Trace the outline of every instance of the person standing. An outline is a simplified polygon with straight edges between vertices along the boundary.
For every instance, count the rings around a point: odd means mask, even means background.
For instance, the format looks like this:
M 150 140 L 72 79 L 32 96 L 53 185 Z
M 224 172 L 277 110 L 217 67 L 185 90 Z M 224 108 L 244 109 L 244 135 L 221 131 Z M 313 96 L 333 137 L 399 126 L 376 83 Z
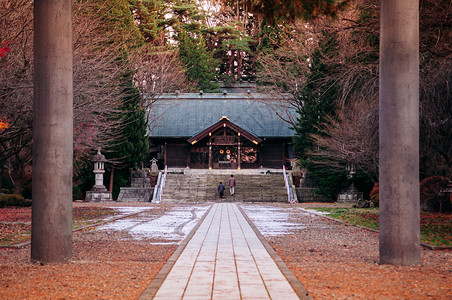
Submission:
M 231 195 L 233 196 L 235 193 L 235 189 L 236 183 L 235 179 L 233 175 L 231 175 L 231 176 L 229 179 L 230 196 Z
M 221 199 L 222 198 L 223 198 L 225 187 L 222 182 L 220 182 L 218 187 L 217 189 L 219 193 Z

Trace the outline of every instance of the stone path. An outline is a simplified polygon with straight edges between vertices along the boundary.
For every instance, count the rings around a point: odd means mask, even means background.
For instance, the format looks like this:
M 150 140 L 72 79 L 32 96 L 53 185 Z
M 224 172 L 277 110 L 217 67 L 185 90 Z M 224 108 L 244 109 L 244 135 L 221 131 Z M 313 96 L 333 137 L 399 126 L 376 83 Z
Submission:
M 232 203 L 218 203 L 213 206 L 179 256 L 159 288 L 155 286 L 153 291 L 148 288 L 142 296 L 141 299 L 166 299 L 286 299 L 300 299 L 262 243 L 236 204 Z

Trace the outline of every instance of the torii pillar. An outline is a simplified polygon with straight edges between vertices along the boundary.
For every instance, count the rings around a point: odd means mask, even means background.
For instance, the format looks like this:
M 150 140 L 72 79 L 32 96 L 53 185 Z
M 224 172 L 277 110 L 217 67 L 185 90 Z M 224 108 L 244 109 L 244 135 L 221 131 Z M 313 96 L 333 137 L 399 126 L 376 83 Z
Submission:
M 34 122 L 33 133 L 32 218 L 31 260 L 43 263 L 58 263 L 70 261 L 72 254 L 72 181 L 73 159 L 73 88 L 72 67 L 73 63 L 72 46 L 72 0 L 34 0 Z
M 420 265 L 420 213 L 419 190 L 419 2 L 415 0 L 381 0 L 380 53 L 379 133 L 380 145 L 379 157 L 380 215 L 380 263 L 384 264 L 407 265 Z

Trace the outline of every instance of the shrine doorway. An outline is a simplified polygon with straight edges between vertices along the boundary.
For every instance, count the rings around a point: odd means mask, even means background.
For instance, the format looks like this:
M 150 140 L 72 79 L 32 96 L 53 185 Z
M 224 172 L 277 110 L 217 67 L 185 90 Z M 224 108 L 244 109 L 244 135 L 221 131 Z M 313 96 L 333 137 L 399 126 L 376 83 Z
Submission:
M 228 169 L 255 168 L 259 167 L 259 145 L 262 140 L 229 121 L 226 117 L 222 117 L 219 122 L 211 126 L 205 130 L 189 139 L 188 141 L 191 145 L 189 166 L 193 168 Z

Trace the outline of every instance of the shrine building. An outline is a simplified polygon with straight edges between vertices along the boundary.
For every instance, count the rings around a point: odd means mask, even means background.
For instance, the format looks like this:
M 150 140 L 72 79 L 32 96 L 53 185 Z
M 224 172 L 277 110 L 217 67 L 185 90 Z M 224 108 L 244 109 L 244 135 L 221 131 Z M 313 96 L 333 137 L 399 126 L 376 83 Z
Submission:
M 296 116 L 295 110 L 289 103 L 288 99 L 275 99 L 265 94 L 250 92 L 230 92 L 225 91 L 221 93 L 176 93 L 160 95 L 147 113 L 148 118 L 151 153 L 167 166 L 174 168 L 219 169 L 282 168 L 283 164 L 290 165 L 290 159 L 294 158 L 292 139 L 294 132 L 288 120 L 293 120 Z

